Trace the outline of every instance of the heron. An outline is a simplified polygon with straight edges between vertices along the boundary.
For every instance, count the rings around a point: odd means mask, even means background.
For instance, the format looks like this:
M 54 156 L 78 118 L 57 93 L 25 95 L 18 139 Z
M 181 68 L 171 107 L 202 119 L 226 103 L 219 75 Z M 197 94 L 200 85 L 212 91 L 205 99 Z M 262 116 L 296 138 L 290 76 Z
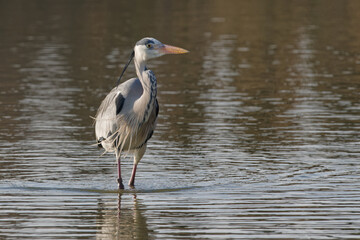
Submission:
M 116 85 L 103 100 L 97 111 L 95 118 L 95 133 L 98 146 L 104 148 L 106 152 L 115 152 L 118 176 L 117 180 L 119 189 L 124 189 L 121 173 L 121 158 L 122 153 L 130 153 L 134 155 L 132 172 L 129 182 L 129 187 L 134 188 L 137 166 L 146 151 L 148 141 L 152 136 L 155 129 L 159 110 L 159 105 L 157 99 L 157 81 L 153 72 L 146 67 L 148 60 L 159 57 L 166 54 L 181 54 L 189 52 L 182 48 L 164 44 L 152 37 L 147 37 L 140 40 L 136 43 L 129 59 L 119 77 Z M 122 76 L 133 59 L 134 61 L 137 78 L 132 78 L 120 84 Z

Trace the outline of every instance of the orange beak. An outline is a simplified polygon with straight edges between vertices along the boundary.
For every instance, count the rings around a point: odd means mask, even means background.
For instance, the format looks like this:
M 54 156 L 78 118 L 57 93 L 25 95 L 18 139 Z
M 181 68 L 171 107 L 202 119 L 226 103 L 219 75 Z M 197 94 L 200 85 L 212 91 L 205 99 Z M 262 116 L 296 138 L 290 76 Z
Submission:
M 159 48 L 159 51 L 165 54 L 182 54 L 187 53 L 190 51 L 181 48 L 169 45 L 164 45 Z

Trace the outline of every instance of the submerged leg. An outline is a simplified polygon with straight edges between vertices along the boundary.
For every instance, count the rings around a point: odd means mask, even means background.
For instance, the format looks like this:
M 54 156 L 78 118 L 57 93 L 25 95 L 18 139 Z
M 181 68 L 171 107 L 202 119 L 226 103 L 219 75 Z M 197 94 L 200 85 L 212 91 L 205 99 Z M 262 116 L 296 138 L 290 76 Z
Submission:
M 124 186 L 122 182 L 121 173 L 121 163 L 120 154 L 116 154 L 117 160 L 118 174 L 118 178 L 117 180 L 119 189 L 124 189 Z
M 129 182 L 129 186 L 133 188 L 134 188 L 135 181 L 135 177 L 138 163 L 139 163 L 145 152 L 146 148 L 146 143 L 145 145 L 141 147 L 142 148 L 136 150 L 134 154 L 134 163 L 131 177 Z

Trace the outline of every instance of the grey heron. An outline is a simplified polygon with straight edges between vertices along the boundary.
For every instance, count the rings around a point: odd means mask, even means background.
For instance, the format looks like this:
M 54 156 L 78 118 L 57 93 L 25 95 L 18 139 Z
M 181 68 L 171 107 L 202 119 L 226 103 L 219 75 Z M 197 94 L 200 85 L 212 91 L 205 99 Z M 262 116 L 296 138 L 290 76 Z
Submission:
M 188 51 L 184 49 L 164 44 L 153 38 L 146 37 L 136 43 L 132 53 L 119 78 L 117 84 L 103 100 L 97 112 L 95 119 L 95 132 L 98 146 L 104 148 L 106 152 L 115 152 L 118 169 L 118 183 L 119 189 L 124 189 L 121 174 L 121 153 L 126 152 L 134 154 L 133 168 L 129 184 L 130 187 L 134 187 L 137 166 L 146 151 L 147 141 L 151 138 L 156 125 L 157 117 L 159 109 L 157 98 L 157 81 L 154 74 L 151 70 L 147 69 L 146 64 L 148 60 L 167 54 L 178 54 L 187 53 Z M 133 58 L 138 78 L 132 78 L 120 84 L 120 80 Z

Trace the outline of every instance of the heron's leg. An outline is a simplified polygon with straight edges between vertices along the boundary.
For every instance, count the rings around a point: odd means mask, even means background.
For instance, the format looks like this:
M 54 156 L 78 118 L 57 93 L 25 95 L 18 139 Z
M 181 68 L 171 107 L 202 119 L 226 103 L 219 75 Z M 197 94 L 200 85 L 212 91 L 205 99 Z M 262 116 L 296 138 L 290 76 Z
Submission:
M 120 154 L 116 154 L 117 160 L 118 173 L 118 177 L 117 181 L 118 183 L 119 189 L 124 189 L 124 186 L 122 182 L 121 171 L 121 161 Z
M 141 148 L 136 150 L 134 154 L 134 161 L 132 173 L 129 183 L 129 186 L 133 188 L 135 183 L 135 177 L 138 163 L 139 163 L 145 152 L 146 148 L 146 144 L 144 144 Z
M 129 186 L 133 188 L 134 188 L 135 178 L 137 166 L 138 165 L 134 163 L 131 177 L 129 182 Z

